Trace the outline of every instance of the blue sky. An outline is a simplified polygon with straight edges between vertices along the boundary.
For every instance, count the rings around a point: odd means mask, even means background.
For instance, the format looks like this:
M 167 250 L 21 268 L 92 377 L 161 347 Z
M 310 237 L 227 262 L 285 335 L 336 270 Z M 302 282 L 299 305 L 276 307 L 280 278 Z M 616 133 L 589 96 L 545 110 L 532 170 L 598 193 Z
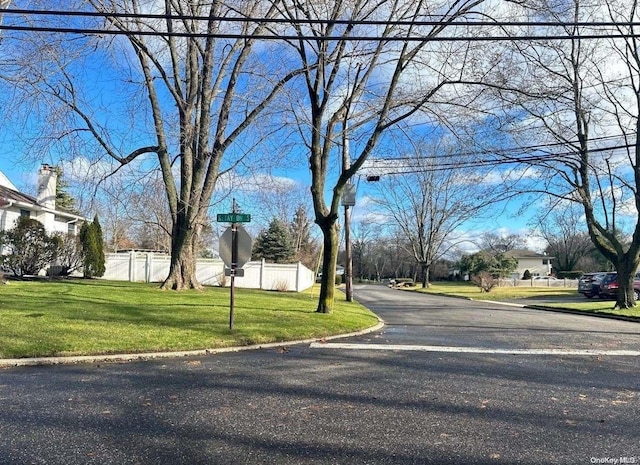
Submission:
M 58 164 L 55 154 L 44 155 L 38 159 L 31 153 L 27 153 L 30 149 L 26 141 L 21 140 L 24 127 L 16 126 L 13 121 L 5 120 L 0 128 L 0 169 L 18 188 L 27 193 L 35 193 L 37 173 L 40 163 Z M 527 234 L 529 218 L 525 215 L 516 214 L 520 206 L 517 202 L 504 208 L 499 216 L 468 224 L 466 233 L 471 237 L 477 236 L 484 231 L 498 231 L 507 234 Z M 269 175 L 280 177 L 283 185 L 288 186 L 299 196 L 298 200 L 310 204 L 310 195 L 308 191 L 310 180 L 307 164 L 304 160 L 300 163 L 303 169 L 292 168 L 275 170 Z M 368 198 L 370 194 L 367 182 L 361 179 L 358 183 L 359 190 L 357 202 L 353 212 L 353 222 L 361 221 L 375 213 L 375 208 Z M 255 185 L 260 173 L 253 173 L 254 178 L 248 179 L 246 183 L 249 187 L 237 195 L 245 212 L 252 213 L 257 219 L 263 211 L 252 211 L 252 193 L 250 186 Z M 87 86 L 97 86 L 101 79 L 97 79 L 102 71 L 101 62 L 106 59 L 103 55 L 95 62 L 89 63 L 90 66 L 82 67 L 82 72 L 86 79 Z M 229 196 L 212 213 L 230 211 L 231 200 Z M 103 92 L 103 96 L 97 98 L 100 100 L 113 98 L 119 94 L 112 91 Z M 115 81 L 110 81 L 103 76 L 102 84 L 113 86 Z M 328 179 L 328 185 L 332 186 L 334 180 Z M 90 216 L 95 212 L 82 212 Z M 533 215 L 535 207 L 528 210 Z M 127 120 L 121 124 L 125 125 L 131 121 Z M 140 125 L 145 124 L 137 120 Z M 37 121 L 37 115 L 33 115 Z M 110 106 L 105 104 L 106 109 Z

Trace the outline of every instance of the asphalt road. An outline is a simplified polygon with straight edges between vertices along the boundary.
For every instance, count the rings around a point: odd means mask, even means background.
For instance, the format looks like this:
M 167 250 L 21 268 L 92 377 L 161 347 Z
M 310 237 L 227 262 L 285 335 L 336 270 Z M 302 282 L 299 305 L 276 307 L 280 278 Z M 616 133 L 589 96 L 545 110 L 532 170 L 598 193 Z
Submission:
M 372 285 L 355 287 L 355 296 L 384 319 L 388 325 L 378 333 L 324 343 L 199 357 L 115 364 L 7 368 L 0 370 L 0 464 L 541 464 L 640 463 L 640 324 L 540 311 L 403 292 Z

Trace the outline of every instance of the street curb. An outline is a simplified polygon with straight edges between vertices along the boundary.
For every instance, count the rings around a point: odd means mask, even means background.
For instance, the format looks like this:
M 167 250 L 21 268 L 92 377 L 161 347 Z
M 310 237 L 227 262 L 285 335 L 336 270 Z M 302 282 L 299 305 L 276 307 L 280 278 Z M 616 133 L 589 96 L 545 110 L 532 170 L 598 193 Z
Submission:
M 633 317 L 621 315 L 587 312 L 587 311 L 567 309 L 555 307 L 551 307 L 542 305 L 534 305 L 520 304 L 509 302 L 505 302 L 484 300 L 468 299 L 477 302 L 488 302 L 490 303 L 521 308 L 539 310 L 560 313 L 593 317 L 611 319 L 637 323 L 640 323 L 640 317 Z
M 121 362 L 143 361 L 159 359 L 179 358 L 230 353 L 252 350 L 279 348 L 302 344 L 310 344 L 316 342 L 323 342 L 341 338 L 364 335 L 377 331 L 384 327 L 384 322 L 378 317 L 378 323 L 371 327 L 355 332 L 343 334 L 299 340 L 231 347 L 211 349 L 204 349 L 188 351 L 160 352 L 124 354 L 114 354 L 79 356 L 0 359 L 0 368 L 32 366 L 42 366 Z
M 640 323 L 640 317 L 633 317 L 629 316 L 589 312 L 580 310 L 576 310 L 540 305 L 533 305 L 521 304 L 510 302 L 497 301 L 474 299 L 470 297 L 459 296 L 443 293 L 433 293 L 427 295 L 435 295 L 443 297 L 466 300 L 476 302 L 484 302 L 501 305 L 522 308 L 577 315 L 625 321 L 629 322 Z M 410 292 L 422 293 L 417 291 L 407 290 Z

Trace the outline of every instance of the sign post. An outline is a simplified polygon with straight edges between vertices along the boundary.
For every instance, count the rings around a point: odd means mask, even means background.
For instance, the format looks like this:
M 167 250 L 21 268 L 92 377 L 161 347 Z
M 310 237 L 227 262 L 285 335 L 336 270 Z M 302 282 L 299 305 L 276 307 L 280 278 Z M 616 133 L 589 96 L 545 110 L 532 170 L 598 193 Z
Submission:
M 243 265 L 251 258 L 252 245 L 252 241 L 250 236 L 242 226 L 240 222 L 250 222 L 251 216 L 247 214 L 241 214 L 236 211 L 236 204 L 234 198 L 233 203 L 233 213 L 217 214 L 217 222 L 231 222 L 231 226 L 227 228 L 220 238 L 219 249 L 220 256 L 225 264 L 229 267 L 229 275 L 231 280 L 230 289 L 230 306 L 229 329 L 233 329 L 233 318 L 235 298 L 235 277 L 244 275 Z M 227 273 L 227 269 L 225 269 L 225 276 Z

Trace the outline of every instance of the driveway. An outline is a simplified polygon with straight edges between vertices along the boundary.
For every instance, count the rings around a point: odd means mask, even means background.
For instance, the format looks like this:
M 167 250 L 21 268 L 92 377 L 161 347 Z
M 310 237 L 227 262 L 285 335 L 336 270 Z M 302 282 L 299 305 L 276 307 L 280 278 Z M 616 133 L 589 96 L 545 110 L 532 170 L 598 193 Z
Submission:
M 640 463 L 640 436 L 637 425 L 640 408 L 640 324 L 545 312 L 398 291 L 377 285 L 355 287 L 355 297 L 381 315 L 388 325 L 378 333 L 324 343 L 210 356 L 116 364 L 16 368 L 0 370 L 0 464 L 421 464 L 557 464 Z

